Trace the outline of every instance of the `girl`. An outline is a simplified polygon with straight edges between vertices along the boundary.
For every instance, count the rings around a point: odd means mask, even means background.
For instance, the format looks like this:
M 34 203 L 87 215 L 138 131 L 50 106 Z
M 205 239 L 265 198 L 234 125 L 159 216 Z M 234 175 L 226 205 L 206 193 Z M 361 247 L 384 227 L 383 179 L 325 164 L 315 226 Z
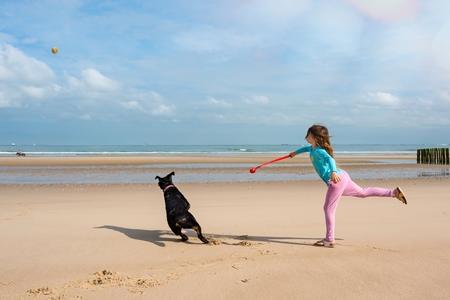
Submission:
M 405 196 L 399 186 L 392 190 L 388 189 L 375 187 L 363 188 L 354 183 L 347 172 L 341 169 L 337 168 L 333 155 L 333 149 L 330 143 L 330 138 L 328 130 L 325 126 L 317 125 L 313 125 L 308 130 L 305 138 L 310 145 L 302 147 L 297 150 L 290 153 L 289 155 L 291 158 L 301 153 L 309 152 L 311 161 L 315 169 L 318 174 L 328 187 L 325 200 L 324 207 L 326 226 L 326 237 L 313 245 L 333 248 L 334 246 L 335 213 L 338 204 L 342 195 L 347 196 L 361 197 L 362 198 L 371 196 L 388 197 L 394 197 L 407 205 L 407 201 Z

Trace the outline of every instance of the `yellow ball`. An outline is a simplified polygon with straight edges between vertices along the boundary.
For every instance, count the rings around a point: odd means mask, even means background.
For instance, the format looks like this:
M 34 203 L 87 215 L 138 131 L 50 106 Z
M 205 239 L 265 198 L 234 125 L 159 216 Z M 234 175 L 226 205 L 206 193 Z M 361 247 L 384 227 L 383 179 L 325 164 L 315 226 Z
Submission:
M 51 48 L 52 55 L 53 54 L 57 54 L 58 52 L 58 48 L 55 47 Z

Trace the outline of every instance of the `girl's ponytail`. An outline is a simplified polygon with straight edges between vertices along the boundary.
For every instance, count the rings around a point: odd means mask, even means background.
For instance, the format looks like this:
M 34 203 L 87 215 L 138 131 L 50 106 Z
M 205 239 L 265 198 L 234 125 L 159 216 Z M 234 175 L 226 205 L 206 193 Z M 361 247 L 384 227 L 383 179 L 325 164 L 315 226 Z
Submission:
M 334 152 L 332 147 L 331 146 L 329 141 L 325 141 L 323 145 L 320 145 L 322 148 L 326 150 L 328 154 L 332 157 L 334 157 Z

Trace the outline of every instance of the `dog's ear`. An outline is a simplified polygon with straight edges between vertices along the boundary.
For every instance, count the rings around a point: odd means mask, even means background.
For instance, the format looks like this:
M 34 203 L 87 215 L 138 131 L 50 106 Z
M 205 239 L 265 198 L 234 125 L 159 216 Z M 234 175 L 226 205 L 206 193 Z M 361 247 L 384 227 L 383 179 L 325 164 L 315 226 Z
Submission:
M 161 179 L 158 175 L 157 177 L 156 175 L 155 180 L 157 180 Z
M 168 175 L 170 176 L 174 176 L 175 174 L 175 172 L 173 171 Z

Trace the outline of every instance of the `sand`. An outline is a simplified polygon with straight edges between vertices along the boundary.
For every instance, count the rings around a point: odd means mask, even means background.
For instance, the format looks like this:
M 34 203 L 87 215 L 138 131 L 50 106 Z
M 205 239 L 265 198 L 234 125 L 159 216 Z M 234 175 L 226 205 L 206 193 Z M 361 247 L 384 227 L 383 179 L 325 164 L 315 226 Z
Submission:
M 206 236 L 212 241 L 210 245 L 202 244 L 193 232 L 187 230 L 190 240 L 185 243 L 171 233 L 166 221 L 162 191 L 153 183 L 142 185 L 0 185 L 0 299 L 328 299 L 450 299 L 450 181 L 449 177 L 357 181 L 362 186 L 402 187 L 408 196 L 409 205 L 405 206 L 397 200 L 388 198 L 343 198 L 337 211 L 336 248 L 330 249 L 311 246 L 315 241 L 323 237 L 325 228 L 322 207 L 326 186 L 318 179 L 313 181 L 229 183 L 175 183 L 191 203 L 191 210 L 201 225 Z M 45 158 L 46 163 L 81 164 L 75 159 Z M 171 158 L 183 162 L 189 158 Z M 135 163 L 144 158 L 132 158 Z

